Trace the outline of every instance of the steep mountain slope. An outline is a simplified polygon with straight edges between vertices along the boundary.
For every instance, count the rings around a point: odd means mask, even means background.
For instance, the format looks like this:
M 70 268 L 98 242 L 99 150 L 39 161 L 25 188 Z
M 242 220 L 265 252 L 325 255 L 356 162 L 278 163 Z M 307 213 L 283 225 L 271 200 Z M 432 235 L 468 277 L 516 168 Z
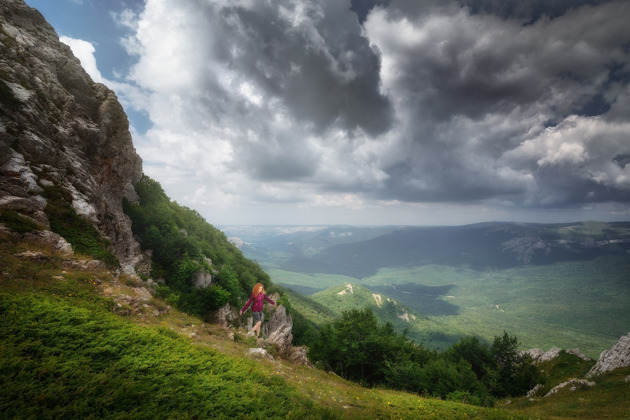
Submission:
M 133 146 L 127 118 L 114 93 L 104 85 L 92 81 L 68 46 L 60 42 L 58 36 L 38 11 L 27 6 L 22 0 L 3 2 L 0 11 L 0 187 L 0 222 L 33 224 L 41 231 L 52 231 L 60 236 L 46 236 L 67 250 L 104 261 L 110 269 L 142 277 L 162 284 L 161 292 L 182 309 L 203 316 L 228 302 L 236 304 L 247 296 L 256 282 L 271 286 L 268 276 L 228 241 L 223 233 L 206 223 L 198 213 L 172 203 L 156 183 L 142 175 L 142 163 Z
M 104 85 L 92 81 L 68 47 L 60 42 L 55 32 L 38 11 L 29 7 L 22 1 L 1 1 L 0 15 L 0 210 L 18 212 L 43 228 L 61 231 L 71 223 L 67 219 L 75 214 L 92 226 L 108 241 L 110 250 L 117 258 L 125 271 L 132 273 L 142 258 L 131 231 L 130 220 L 122 210 L 122 198 L 126 197 L 133 202 L 137 199 L 133 187 L 142 177 L 141 160 L 133 146 L 126 116 L 114 93 Z M 73 241 L 77 235 L 67 235 L 67 239 Z

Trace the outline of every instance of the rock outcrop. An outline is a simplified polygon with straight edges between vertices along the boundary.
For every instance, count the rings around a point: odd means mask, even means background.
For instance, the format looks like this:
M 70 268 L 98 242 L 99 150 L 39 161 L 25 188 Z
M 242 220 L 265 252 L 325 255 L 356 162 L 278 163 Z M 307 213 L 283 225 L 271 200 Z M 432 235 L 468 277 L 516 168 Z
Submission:
M 127 272 L 132 272 L 141 258 L 140 249 L 131 232 L 131 222 L 122 210 L 122 201 L 125 196 L 131 201 L 138 200 L 133 186 L 142 178 L 142 163 L 133 146 L 126 115 L 114 92 L 103 85 L 92 81 L 68 46 L 60 42 L 54 30 L 37 10 L 29 7 L 21 0 L 3 0 L 0 4 L 0 209 L 11 210 L 28 217 L 46 231 L 50 226 L 45 210 L 48 201 L 46 191 L 54 190 L 68 196 L 75 212 L 94 225 L 111 244 L 111 250 Z
M 291 346 L 291 343 L 293 338 L 292 331 L 292 317 L 286 313 L 286 308 L 280 304 L 273 312 L 269 320 L 263 324 L 261 333 L 265 339 L 265 343 L 276 346 L 283 353 L 287 351 Z
M 310 362 L 307 355 L 307 348 L 302 346 L 293 346 L 292 343 L 293 338 L 292 331 L 293 324 L 291 315 L 287 314 L 285 306 L 278 305 L 272 314 L 268 322 L 264 323 L 261 331 L 264 338 L 261 344 L 274 346 L 280 356 L 297 364 L 311 366 Z M 279 300 L 280 295 L 275 295 L 270 297 L 275 301 Z
M 597 362 L 585 376 L 589 378 L 623 367 L 630 366 L 630 332 L 628 335 L 622 336 L 616 344 L 610 349 L 602 352 Z
M 209 319 L 213 322 L 218 324 L 227 329 L 232 328 L 235 324 L 239 323 L 239 318 L 238 314 L 236 310 L 232 309 L 230 304 L 226 303 L 225 305 L 217 310 L 210 314 Z
M 535 363 L 541 363 L 552 360 L 560 355 L 562 350 L 558 348 L 552 348 L 546 352 L 539 348 L 535 348 L 524 352 L 524 353 L 529 355 Z M 566 350 L 566 353 L 574 355 L 584 360 L 592 360 L 592 359 L 580 352 L 578 348 L 575 348 Z
M 578 389 L 587 389 L 595 386 L 597 383 L 583 379 L 574 378 L 562 383 L 558 385 L 549 391 L 544 397 L 548 397 L 552 395 L 556 394 L 562 389 L 568 387 L 571 392 L 575 391 Z

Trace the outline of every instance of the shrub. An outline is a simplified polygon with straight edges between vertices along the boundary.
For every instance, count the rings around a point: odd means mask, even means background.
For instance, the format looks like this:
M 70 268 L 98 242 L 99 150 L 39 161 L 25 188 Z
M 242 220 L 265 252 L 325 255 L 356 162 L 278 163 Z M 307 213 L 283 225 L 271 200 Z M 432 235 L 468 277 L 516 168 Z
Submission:
M 2 209 L 0 212 L 0 223 L 4 223 L 8 228 L 18 233 L 26 233 L 34 231 L 39 229 L 37 224 L 16 212 Z
M 56 233 L 62 236 L 72 245 L 75 252 L 103 261 L 110 268 L 119 268 L 119 261 L 108 249 L 110 244 L 93 225 L 77 215 L 70 205 L 71 198 L 67 194 L 60 186 L 45 188 L 44 194 L 48 200 L 45 212 L 50 222 L 51 230 Z

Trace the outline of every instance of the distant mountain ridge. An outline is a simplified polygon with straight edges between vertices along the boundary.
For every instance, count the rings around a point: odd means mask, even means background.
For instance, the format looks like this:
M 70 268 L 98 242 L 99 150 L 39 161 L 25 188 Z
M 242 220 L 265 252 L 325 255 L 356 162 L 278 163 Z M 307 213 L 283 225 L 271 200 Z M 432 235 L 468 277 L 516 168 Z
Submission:
M 341 274 L 359 279 L 372 276 L 382 267 L 409 267 L 431 264 L 478 269 L 503 269 L 526 265 L 539 265 L 559 262 L 588 260 L 603 256 L 630 256 L 630 222 L 585 222 L 561 224 L 524 224 L 499 222 L 449 227 L 380 227 L 368 228 L 336 227 L 346 231 L 346 236 L 340 238 L 334 235 L 334 229 L 322 227 L 319 235 L 298 235 L 299 230 L 295 229 L 289 240 L 281 231 L 269 232 L 266 238 L 258 237 L 258 242 L 250 243 L 248 239 L 254 239 L 241 228 L 239 239 L 243 252 L 264 262 L 268 256 L 264 252 L 282 252 L 284 257 L 274 259 L 272 263 L 284 270 L 303 273 Z M 353 235 L 353 229 L 360 229 L 360 235 Z M 236 232 L 229 229 L 225 231 L 231 236 Z M 368 235 L 371 228 L 373 235 Z

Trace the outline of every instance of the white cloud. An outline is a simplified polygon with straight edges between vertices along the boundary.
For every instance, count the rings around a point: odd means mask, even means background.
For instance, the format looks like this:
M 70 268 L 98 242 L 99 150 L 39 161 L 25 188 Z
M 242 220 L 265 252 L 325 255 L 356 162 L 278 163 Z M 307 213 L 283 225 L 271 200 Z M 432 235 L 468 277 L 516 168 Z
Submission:
M 64 36 L 60 36 L 60 41 L 64 43 L 70 47 L 73 53 L 80 61 L 82 66 L 94 81 L 102 83 L 104 79 L 97 67 L 95 55 L 94 57 L 95 49 L 93 44 L 87 41 Z

